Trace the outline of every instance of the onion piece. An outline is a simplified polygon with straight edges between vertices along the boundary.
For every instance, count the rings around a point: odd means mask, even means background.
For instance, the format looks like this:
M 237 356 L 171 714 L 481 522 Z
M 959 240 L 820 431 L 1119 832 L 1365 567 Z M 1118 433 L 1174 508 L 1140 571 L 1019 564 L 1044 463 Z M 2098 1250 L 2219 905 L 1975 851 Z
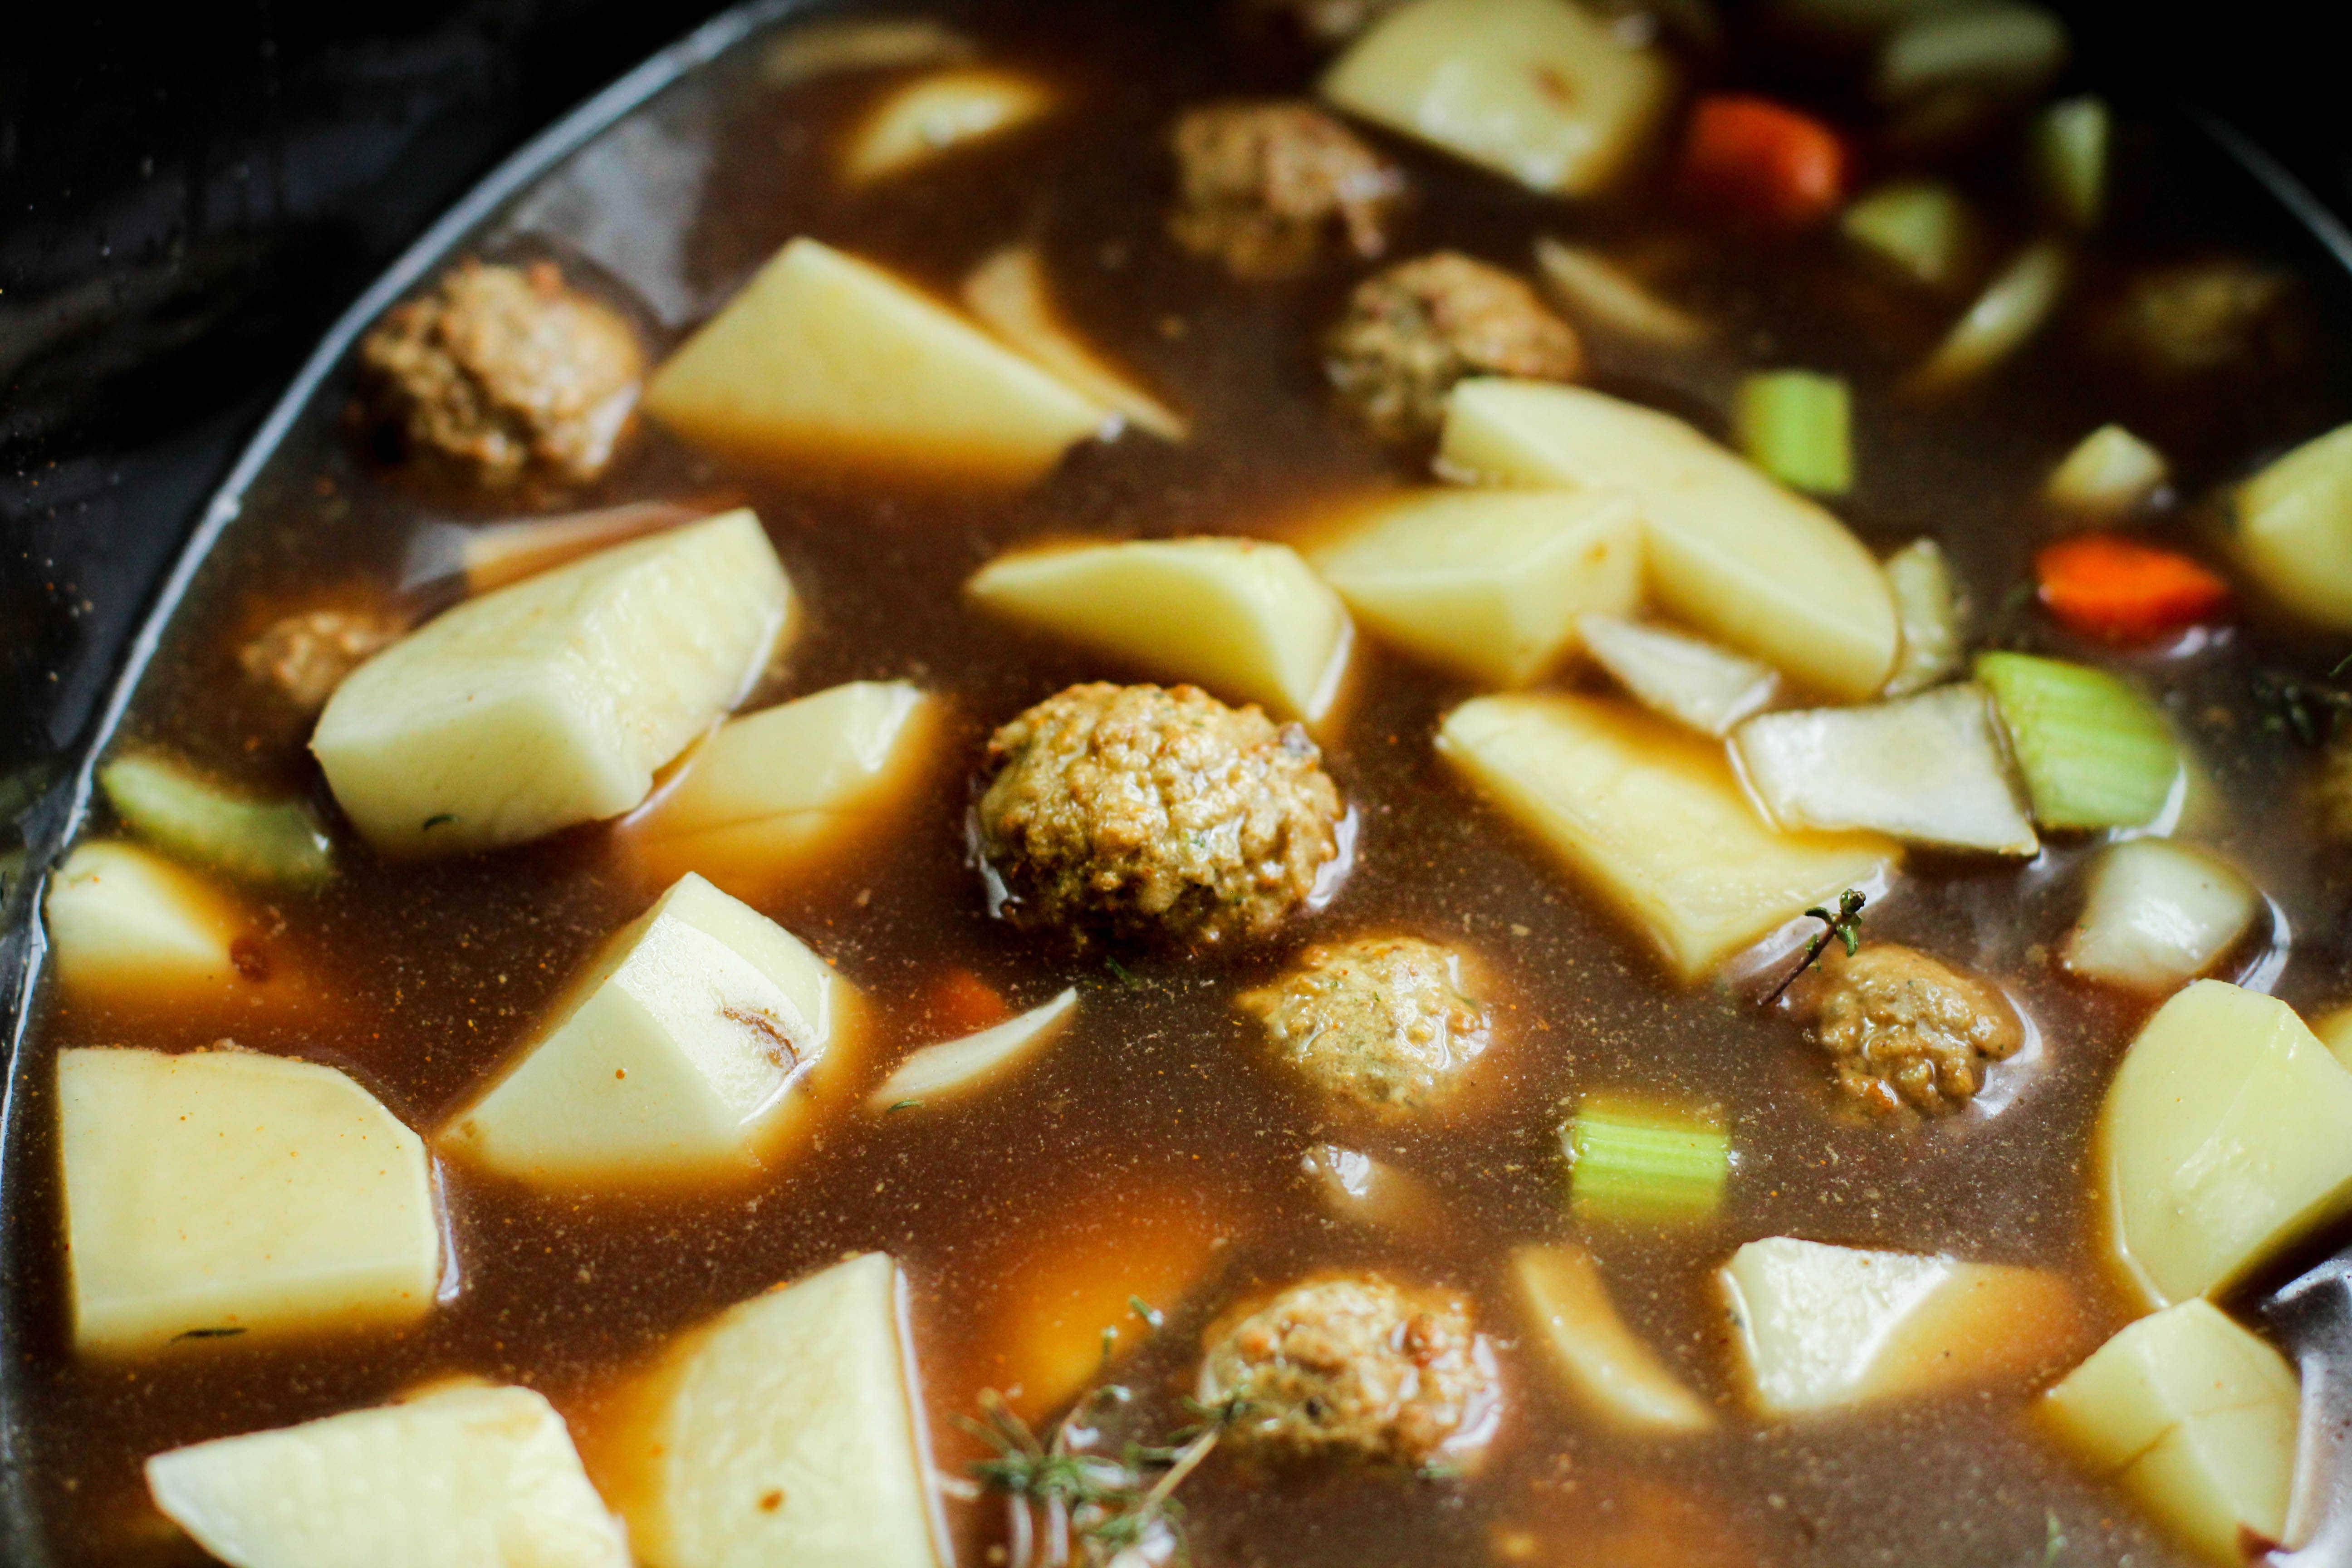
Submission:
M 1948 563 L 1936 540 L 1922 537 L 1887 559 L 1884 566 L 1896 607 L 1903 647 L 1883 693 L 1887 697 L 1903 697 L 1937 685 L 1958 672 L 1962 661 L 1960 606 Z
M 2056 241 L 2043 240 L 2026 246 L 1991 282 L 1955 324 L 1934 353 L 1913 374 L 1908 385 L 1916 394 L 1946 390 L 1983 374 L 2016 352 L 2045 324 L 2063 296 L 2072 268 L 2067 249 Z
M 2068 33 L 2060 19 L 2042 7 L 2000 0 L 1932 10 L 1905 22 L 1887 37 L 1880 52 L 1873 85 L 1882 101 L 1901 102 L 1949 88 L 2024 96 L 2037 90 L 2063 68 L 2069 51 Z
M 1405 1235 L 1433 1236 L 1438 1231 L 1443 1215 L 1437 1199 L 1419 1178 L 1360 1152 L 1331 1143 L 1309 1146 L 1301 1158 L 1301 1169 L 1327 1211 L 1337 1217 Z
M 969 39 L 929 19 L 877 19 L 809 24 L 793 29 L 770 48 L 761 63 L 761 78 L 771 87 L 783 88 L 839 72 L 960 63 L 976 57 L 978 47 Z
M 2168 480 L 2168 467 L 2163 454 L 2119 425 L 2108 424 L 2084 438 L 2051 474 L 2044 486 L 2044 499 L 2053 505 L 2091 521 L 2121 518 L 2151 499 Z
M 1537 239 L 1535 252 L 1540 272 L 1555 294 L 1581 324 L 1595 325 L 1667 347 L 1688 347 L 1705 340 L 1712 331 L 1706 322 L 1664 301 L 1601 252 L 1544 237 Z
M 922 1047 L 908 1057 L 867 1101 L 868 1109 L 878 1113 L 971 1090 L 1024 1063 L 1029 1057 L 1058 1035 L 1076 1011 L 1078 992 L 1071 987 L 1041 1005 L 997 1026 L 955 1040 Z
M 2063 968 L 2078 977 L 2149 992 L 2168 992 L 2204 973 L 2246 933 L 2261 903 L 2254 888 L 2234 868 L 2199 850 L 2155 837 L 2124 842 L 2106 850 L 2094 870 L 2085 904 L 2061 957 Z
M 1701 733 L 1720 737 L 1743 720 L 1768 705 L 1779 690 L 1779 676 L 1770 667 L 1678 632 L 1602 615 L 1580 616 L 1577 629 L 1591 657 L 1642 704 Z
M 1043 267 L 1034 248 L 1016 245 L 996 252 L 969 275 L 962 288 L 963 301 L 980 323 L 1003 342 L 1104 409 L 1165 440 L 1181 443 L 1190 436 L 1187 421 L 1110 366 L 1066 326 L 1055 307 Z

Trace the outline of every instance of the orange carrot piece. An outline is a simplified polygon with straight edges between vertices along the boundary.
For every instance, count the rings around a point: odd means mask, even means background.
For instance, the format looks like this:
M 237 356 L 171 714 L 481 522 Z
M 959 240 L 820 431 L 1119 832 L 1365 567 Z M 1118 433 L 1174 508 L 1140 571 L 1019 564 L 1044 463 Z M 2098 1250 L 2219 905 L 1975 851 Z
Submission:
M 1767 99 L 1746 95 L 1714 95 L 1699 99 L 1691 118 L 1683 164 L 1684 182 L 1693 190 L 1731 210 L 1737 216 L 1782 228 L 1797 229 L 1826 217 L 1842 204 L 1846 191 L 1848 162 L 1845 147 L 1836 132 L 1818 120 Z
M 1012 1010 L 998 991 L 969 971 L 961 968 L 950 971 L 934 986 L 926 1003 L 926 1017 L 945 1034 L 960 1036 L 987 1028 L 1010 1017 Z
M 2220 576 L 2183 554 L 2099 533 L 2091 533 L 2053 543 L 2035 556 L 2041 602 L 2061 621 L 2079 633 L 2117 642 L 2146 642 L 2209 617 L 2229 600 L 2229 587 Z

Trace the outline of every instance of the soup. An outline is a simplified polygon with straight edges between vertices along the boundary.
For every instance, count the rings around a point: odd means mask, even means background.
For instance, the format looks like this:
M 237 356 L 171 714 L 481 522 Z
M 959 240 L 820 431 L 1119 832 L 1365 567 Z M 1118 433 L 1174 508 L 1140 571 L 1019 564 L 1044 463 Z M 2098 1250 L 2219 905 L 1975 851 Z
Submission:
M 917 1563 L 2187 1562 L 2289 1543 L 2296 1384 L 2245 1306 L 2336 1238 L 2352 1194 L 2352 1079 L 2338 1063 L 2346 554 L 2340 375 L 2319 283 L 2181 201 L 2158 132 L 2053 88 L 2064 39 L 2020 10 L 1986 43 L 1945 19 L 1580 10 L 1564 0 L 1414 0 L 1176 14 L 1038 5 L 920 21 L 818 17 L 758 30 L 557 166 L 371 329 L 278 449 L 175 616 L 100 771 L 103 803 L 46 890 L 49 955 L 9 1187 L 26 1476 L 58 1562 L 415 1562 Z

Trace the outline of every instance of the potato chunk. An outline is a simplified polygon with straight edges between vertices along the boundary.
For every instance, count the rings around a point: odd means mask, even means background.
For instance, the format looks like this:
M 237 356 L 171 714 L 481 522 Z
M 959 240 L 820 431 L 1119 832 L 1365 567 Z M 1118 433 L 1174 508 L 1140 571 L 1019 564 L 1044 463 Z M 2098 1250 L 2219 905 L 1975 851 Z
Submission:
M 52 878 L 43 905 L 53 959 L 67 987 L 97 996 L 137 999 L 219 994 L 240 985 L 230 946 L 249 924 L 246 911 L 200 878 L 146 850 L 123 843 L 97 840 L 79 844 Z
M 1885 1399 L 1967 1385 L 2025 1372 L 2062 1354 L 2085 1326 L 2079 1305 L 2062 1276 L 2034 1268 L 1958 1262 L 1953 1258 L 1853 1248 L 1783 1237 L 1751 1242 L 1741 1247 L 1718 1275 L 1731 1318 L 1736 1357 L 1752 1405 L 1764 1417 L 1850 1409 Z
M 344 812 L 379 850 L 404 856 L 466 853 L 525 841 L 574 824 L 620 816 L 644 800 L 655 773 L 740 698 L 767 660 L 792 614 L 793 591 L 754 514 L 745 509 L 597 553 L 457 605 L 363 665 L 336 689 L 310 743 Z
M 2317 626 L 2335 631 L 2352 631 L 2352 424 L 2301 445 L 2272 463 L 2242 486 L 2237 495 L 2238 543 L 2247 568 L 2281 603 Z
M 677 1344 L 636 1396 L 637 1419 L 607 1446 L 615 1472 L 607 1481 L 645 1568 L 758 1568 L 788 1563 L 813 1568 L 933 1568 L 944 1562 L 943 1528 L 932 1491 L 900 1271 L 884 1253 L 867 1253 L 733 1307 Z
M 1691 626 L 1836 699 L 1857 701 L 1877 694 L 1895 663 L 1899 639 L 1893 595 L 1876 561 L 1832 513 L 1788 490 L 1676 418 L 1598 393 L 1556 384 L 1488 378 L 1465 382 L 1452 393 L 1443 439 L 1442 458 L 1460 470 L 1511 482 L 1630 490 L 1643 512 L 1649 583 L 1665 608 Z
M 1634 1432 L 1678 1433 L 1711 1430 L 1717 1424 L 1714 1412 L 1670 1373 L 1624 1323 L 1611 1300 L 1592 1258 L 1580 1247 L 1564 1244 L 1514 1248 L 1510 1260 L 1524 1311 L 1559 1373 L 1583 1405 L 1615 1426 Z
M 1847 888 L 1871 886 L 1889 873 L 1900 857 L 1895 845 L 1873 834 L 1791 835 L 1771 829 L 1749 806 L 1719 752 L 1659 722 L 1609 703 L 1568 695 L 1478 698 L 1457 708 L 1443 721 L 1437 741 L 1438 752 L 1562 858 L 1633 923 L 1681 980 L 1700 979 L 1726 956 Z
M 910 682 L 853 682 L 731 720 L 688 756 L 679 778 L 627 824 L 629 838 L 655 879 L 666 884 L 691 870 L 740 898 L 759 899 L 905 802 L 933 752 L 942 716 L 940 702 Z
M 1352 644 L 1352 627 L 1341 601 L 1289 546 L 1239 538 L 1189 538 L 1042 549 L 1001 556 L 970 580 L 965 591 L 977 604 L 996 614 L 1134 663 L 1146 673 L 1196 683 L 1228 700 L 1259 702 L 1277 718 L 1316 721 L 1328 712 L 1337 698 Z
M 2284 1003 L 2220 982 L 2200 980 L 2175 995 L 2143 1027 L 2113 1076 L 2098 1128 L 2096 1165 L 2112 1247 L 2126 1276 L 2158 1306 L 2219 1292 L 2308 1231 L 2352 1210 L 2352 1072 L 2347 1072 Z
M 414 1320 L 432 1309 L 441 1274 L 441 1245 L 425 1151 L 420 1139 L 345 1074 L 325 1066 L 235 1049 L 174 1055 L 122 1047 L 61 1051 L 57 1083 L 75 1342 L 82 1351 L 135 1352 L 184 1338 L 373 1328 Z
M 562 1418 L 541 1395 L 521 1387 L 459 1384 L 394 1404 L 172 1450 L 150 1458 L 144 1470 L 156 1506 L 211 1554 L 235 1568 L 629 1568 L 624 1532 L 590 1484 Z
M 690 873 L 612 940 L 556 1006 L 549 1023 L 500 1077 L 439 1134 L 443 1144 L 500 1173 L 544 1184 L 623 1184 L 750 1165 L 803 1117 L 813 1089 L 830 1084 L 844 1069 L 840 1036 L 855 994 L 816 955 L 776 924 Z
M 1673 87 L 1673 72 L 1657 49 L 1633 42 L 1570 0 L 1414 0 L 1382 18 L 1335 63 L 1321 83 L 1322 95 L 1337 106 L 1546 193 L 1589 195 L 1605 185 L 1638 148 L 1663 113 Z
M 954 150 L 1015 129 L 1042 116 L 1053 106 L 1054 96 L 1039 80 L 1010 71 L 984 66 L 945 68 L 919 78 L 894 89 L 874 106 L 856 130 L 843 159 L 844 176 L 852 184 L 864 184 L 912 171 Z
M 2040 1414 L 2058 1437 L 2093 1474 L 2119 1482 L 2153 1513 L 2216 1563 L 2235 1565 L 2244 1562 L 2244 1536 L 2275 1543 L 2284 1540 L 2293 1483 L 2300 1414 L 2299 1380 L 2279 1352 L 2202 1300 L 2192 1300 L 2139 1320 L 2118 1332 L 2044 1396 Z
M 1532 489 L 1435 489 L 1388 501 L 1312 556 L 1314 566 L 1368 626 L 1401 646 L 1492 686 L 1522 687 L 1545 673 L 1578 643 L 1577 616 L 1587 612 L 1626 613 L 1641 597 L 1641 524 L 1632 500 L 1624 496 Z
M 654 373 L 644 397 L 645 412 L 691 441 L 747 463 L 784 470 L 807 467 L 929 481 L 943 487 L 969 480 L 1018 486 L 1044 475 L 1075 444 L 1101 431 L 1107 417 L 1096 403 L 1003 347 L 932 298 L 872 264 L 803 237 L 786 245 L 729 304 Z

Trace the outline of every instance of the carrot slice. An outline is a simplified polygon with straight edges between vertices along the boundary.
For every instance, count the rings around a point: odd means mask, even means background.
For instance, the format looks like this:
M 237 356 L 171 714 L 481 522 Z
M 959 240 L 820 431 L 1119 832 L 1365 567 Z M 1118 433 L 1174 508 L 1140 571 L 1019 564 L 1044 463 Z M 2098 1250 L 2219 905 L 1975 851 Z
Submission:
M 934 1026 L 959 1036 L 992 1026 L 1011 1016 L 1011 1009 L 999 992 L 968 970 L 957 968 L 941 976 L 926 999 L 925 1016 Z
M 2093 532 L 2051 544 L 2035 556 L 2041 600 L 2059 620 L 2078 632 L 2115 642 L 2146 642 L 2209 617 L 2227 602 L 2230 591 L 2221 577 L 2180 553 Z
M 1691 119 L 1682 167 L 1685 185 L 1740 216 L 1784 228 L 1799 228 L 1826 217 L 1841 205 L 1846 192 L 1848 166 L 1845 147 L 1836 132 L 1818 120 L 1772 100 L 1748 95 L 1714 95 L 1699 99 Z

